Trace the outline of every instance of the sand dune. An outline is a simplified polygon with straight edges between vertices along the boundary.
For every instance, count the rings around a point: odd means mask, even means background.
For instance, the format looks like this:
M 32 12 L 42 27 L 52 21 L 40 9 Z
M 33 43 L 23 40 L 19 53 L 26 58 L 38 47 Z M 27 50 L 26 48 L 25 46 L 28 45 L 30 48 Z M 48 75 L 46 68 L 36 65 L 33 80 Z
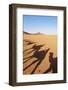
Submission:
M 57 36 L 55 35 L 48 35 L 39 33 L 35 34 L 32 34 L 24 33 L 24 53 L 23 68 L 24 68 L 23 71 L 24 74 L 41 74 L 45 72 L 46 73 L 53 73 L 52 65 L 53 66 L 55 66 L 51 64 L 49 60 L 50 58 L 53 60 L 51 62 L 56 60 L 58 59 L 54 59 L 57 57 Z M 53 58 L 50 57 L 52 56 Z M 51 56 L 50 55 L 51 53 Z

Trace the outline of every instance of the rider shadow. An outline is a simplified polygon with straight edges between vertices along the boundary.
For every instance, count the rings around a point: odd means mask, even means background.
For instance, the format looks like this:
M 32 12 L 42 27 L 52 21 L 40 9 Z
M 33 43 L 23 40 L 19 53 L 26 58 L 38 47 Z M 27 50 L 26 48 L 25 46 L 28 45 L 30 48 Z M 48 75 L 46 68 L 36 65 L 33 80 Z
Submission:
M 30 49 L 30 51 L 25 54 L 27 55 L 33 52 L 40 50 L 44 45 L 35 45 L 37 44 L 33 45 Z M 27 59 L 26 57 L 25 59 Z
M 24 68 L 24 70 L 25 70 L 32 65 L 37 62 L 38 62 L 34 69 L 32 70 L 31 74 L 33 74 L 38 67 L 44 59 L 50 48 L 48 48 L 48 49 L 40 51 L 39 50 L 35 50 L 34 54 L 31 56 L 27 57 L 27 60 L 29 60 L 33 58 L 34 57 L 37 59 L 31 63 L 31 64 Z
M 31 47 L 32 50 L 25 54 L 27 55 L 33 52 L 33 51 L 36 52 L 34 51 L 38 51 L 45 45 L 35 45 L 37 44 L 33 45 L 32 49 Z M 24 63 L 28 61 L 29 60 L 30 60 L 31 59 L 29 58 L 34 56 L 32 56 L 24 58 L 25 62 L 24 60 Z M 27 58 L 28 60 L 26 60 Z
M 52 73 L 57 73 L 57 57 L 55 58 L 54 59 L 53 54 L 54 53 L 50 52 L 49 57 L 50 67 L 43 73 L 47 73 L 51 71 L 52 69 Z

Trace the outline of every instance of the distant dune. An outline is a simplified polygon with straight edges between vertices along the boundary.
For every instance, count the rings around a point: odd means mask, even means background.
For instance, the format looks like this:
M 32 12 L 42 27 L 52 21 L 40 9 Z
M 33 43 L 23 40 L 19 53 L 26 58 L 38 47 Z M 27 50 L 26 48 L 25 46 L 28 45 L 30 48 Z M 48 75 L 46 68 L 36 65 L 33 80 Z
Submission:
M 38 33 L 33 33 L 23 32 L 24 34 L 31 35 L 39 35 L 44 33 L 36 32 Z
M 40 33 L 31 34 L 31 33 L 24 32 L 24 53 L 23 68 L 24 68 L 23 71 L 24 74 L 41 74 L 45 72 L 46 73 L 53 73 L 53 71 L 57 72 L 55 70 L 57 69 L 53 70 L 52 66 L 53 66 L 54 68 L 56 64 L 56 63 L 54 63 L 58 61 L 55 61 L 57 56 L 57 36 L 55 35 L 47 35 Z M 55 65 L 52 65 L 53 64 L 55 64 Z M 51 61 L 52 63 L 51 65 Z

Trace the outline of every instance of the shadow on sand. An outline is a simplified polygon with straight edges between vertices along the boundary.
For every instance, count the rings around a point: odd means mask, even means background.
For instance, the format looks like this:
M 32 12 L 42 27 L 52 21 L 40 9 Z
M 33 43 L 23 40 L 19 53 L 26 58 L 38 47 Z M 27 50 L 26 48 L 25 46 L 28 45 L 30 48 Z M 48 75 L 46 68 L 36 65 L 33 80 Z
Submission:
M 36 52 L 34 51 L 39 51 L 41 48 L 42 47 L 45 45 L 35 45 L 37 44 L 34 45 L 29 49 L 32 50 L 25 54 L 27 55 L 33 52 L 33 51 Z M 23 59 L 27 59 L 30 57 L 27 57 Z M 28 60 L 24 61 L 26 62 Z M 24 50 L 24 52 L 25 52 L 25 51 Z M 32 55 L 32 57 L 33 57 L 33 56 Z
M 25 40 L 23 41 L 25 41 L 27 45 L 32 45 L 32 47 L 25 50 L 24 49 L 24 53 L 26 53 L 24 56 L 28 56 L 27 55 L 32 53 L 33 51 L 33 55 L 26 57 L 24 57 L 24 62 L 22 63 L 26 64 L 25 63 L 33 58 L 36 58 L 36 60 L 35 60 L 30 64 L 23 69 L 24 71 L 30 67 L 34 64 L 37 63 L 33 70 L 32 70 L 31 74 L 34 74 L 39 65 L 40 65 L 46 56 L 48 52 L 50 49 L 50 48 L 44 50 L 40 50 L 44 45 L 45 44 L 41 45 L 36 45 L 36 43 L 31 41 Z M 49 68 L 45 71 L 44 70 L 43 74 L 48 73 L 52 70 L 52 73 L 57 73 L 57 57 L 55 58 L 54 59 L 53 54 L 55 53 L 51 52 L 49 54 L 49 60 L 50 64 Z M 30 51 L 29 52 L 29 50 L 30 50 Z M 26 52 L 27 50 L 27 53 Z
M 50 67 L 43 73 L 47 73 L 51 71 L 52 69 L 52 73 L 57 73 L 57 57 L 55 58 L 53 57 L 53 53 L 51 52 L 49 53 L 49 57 Z
M 33 55 L 26 58 L 28 60 L 32 59 L 34 57 L 37 59 L 31 63 L 31 64 L 24 68 L 24 70 L 25 70 L 32 65 L 37 62 L 39 62 L 37 64 L 31 73 L 32 75 L 41 63 L 45 57 L 48 51 L 49 51 L 49 47 L 48 49 L 40 51 L 38 50 L 40 49 L 35 49 L 35 51 Z

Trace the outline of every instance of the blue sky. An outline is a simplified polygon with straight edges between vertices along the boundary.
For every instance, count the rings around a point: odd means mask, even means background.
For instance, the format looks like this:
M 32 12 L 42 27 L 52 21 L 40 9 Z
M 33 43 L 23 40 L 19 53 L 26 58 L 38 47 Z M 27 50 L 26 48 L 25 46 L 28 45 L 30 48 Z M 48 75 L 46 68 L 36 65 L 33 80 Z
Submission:
M 28 15 L 24 15 L 23 19 L 24 18 L 23 22 L 24 20 L 24 31 L 27 32 L 32 33 L 36 33 L 40 32 L 41 33 L 54 35 L 57 34 L 57 16 L 36 16 Z

